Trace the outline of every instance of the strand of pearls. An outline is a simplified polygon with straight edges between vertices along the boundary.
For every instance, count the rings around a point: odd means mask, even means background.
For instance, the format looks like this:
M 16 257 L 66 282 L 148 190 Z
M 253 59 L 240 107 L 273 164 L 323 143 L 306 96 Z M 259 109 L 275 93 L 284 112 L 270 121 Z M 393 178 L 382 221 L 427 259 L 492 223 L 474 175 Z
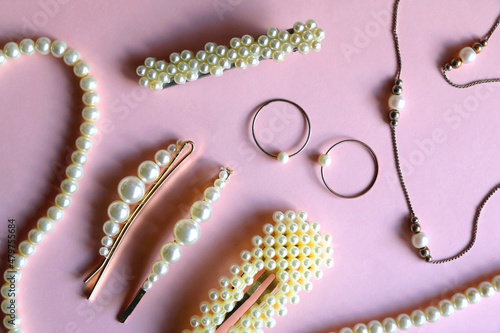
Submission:
M 151 272 L 141 288 L 145 291 L 150 290 L 155 282 L 159 281 L 159 277 L 164 276 L 168 271 L 169 265 L 177 262 L 181 259 L 182 251 L 181 246 L 190 246 L 196 243 L 199 239 L 201 235 L 201 229 L 199 224 L 207 222 L 212 215 L 212 204 L 216 203 L 220 198 L 220 191 L 225 187 L 226 183 L 231 176 L 232 170 L 223 166 L 217 178 L 214 182 L 213 186 L 209 187 L 204 191 L 203 200 L 197 201 L 193 203 L 190 209 L 190 218 L 179 220 L 174 226 L 173 231 L 174 241 L 166 242 L 162 247 L 160 253 L 161 259 L 155 262 L 152 267 Z
M 297 213 L 288 210 L 285 214 L 278 211 L 273 214 L 274 225 L 268 224 L 263 225 L 264 237 L 258 236 L 252 237 L 253 250 L 241 252 L 242 265 L 231 265 L 230 271 L 233 277 L 221 277 L 219 281 L 220 289 L 211 289 L 208 294 L 210 301 L 200 303 L 201 316 L 192 316 L 190 320 L 192 330 L 183 330 L 182 333 L 199 332 L 214 332 L 216 328 L 224 322 L 226 314 L 232 311 L 238 302 L 244 298 L 244 290 L 254 283 L 254 278 L 258 272 L 264 270 L 275 275 L 278 283 L 274 291 L 262 297 L 262 302 L 255 302 L 229 330 L 228 333 L 248 332 L 261 333 L 263 328 L 272 328 L 276 325 L 275 315 L 283 316 L 287 314 L 286 303 L 297 304 L 300 300 L 298 293 L 303 289 L 308 292 L 312 290 L 311 278 L 321 279 L 323 275 L 322 266 L 333 267 L 333 249 L 331 245 L 332 237 L 328 234 L 320 234 L 320 224 L 306 221 L 307 213 L 302 211 Z
M 367 324 L 361 323 L 356 324 L 353 328 L 345 327 L 340 330 L 339 333 L 393 333 L 399 330 L 408 330 L 412 327 L 418 327 L 422 326 L 426 323 L 436 323 L 443 317 L 449 317 L 454 314 L 456 310 L 464 310 L 468 305 L 476 304 L 483 298 L 488 298 L 494 295 L 495 291 L 500 293 L 500 275 L 497 275 L 490 281 L 481 282 L 477 288 L 473 287 L 466 289 L 464 293 L 456 293 L 449 299 L 443 299 L 435 306 L 430 306 L 423 310 L 417 309 L 408 314 L 403 313 L 394 318 L 389 317 L 380 322 L 376 320 L 371 321 Z
M 305 55 L 311 50 L 316 51 L 321 51 L 321 42 L 325 36 L 324 30 L 317 27 L 315 20 L 309 20 L 304 24 L 297 21 L 293 27 L 293 31 L 281 30 L 274 28 L 268 29 L 267 34 L 259 36 L 256 41 L 252 36 L 246 35 L 240 38 L 233 38 L 230 42 L 230 48 L 210 42 L 206 44 L 204 50 L 198 51 L 195 56 L 190 50 L 185 50 L 180 53 L 172 53 L 169 57 L 170 63 L 163 60 L 158 61 L 154 58 L 150 57 L 146 59 L 144 65 L 139 66 L 135 72 L 140 76 L 139 84 L 144 87 L 149 87 L 153 90 L 161 90 L 171 84 L 183 84 L 189 81 L 194 81 L 204 75 L 221 76 L 225 70 L 235 67 L 245 69 L 249 66 L 256 67 L 261 60 L 271 58 L 279 62 L 284 60 L 286 55 L 296 50 Z
M 24 39 L 18 44 L 14 42 L 8 42 L 0 52 L 0 65 L 18 59 L 22 55 L 30 56 L 36 53 L 44 55 L 50 54 L 56 58 L 62 58 L 65 64 L 72 67 L 74 73 L 80 80 L 80 86 L 84 93 L 82 99 L 85 106 L 82 112 L 84 121 L 80 127 L 81 136 L 76 139 L 76 148 L 71 155 L 72 163 L 66 169 L 66 178 L 60 184 L 61 192 L 55 197 L 54 205 L 48 208 L 46 215 L 37 221 L 37 226 L 28 232 L 28 239 L 21 242 L 10 266 L 4 273 L 5 284 L 1 287 L 1 294 L 4 298 L 1 305 L 2 311 L 6 314 L 3 323 L 10 333 L 23 333 L 20 327 L 21 319 L 18 313 L 18 283 L 21 278 L 21 270 L 26 267 L 28 260 L 36 251 L 36 247 L 44 241 L 45 235 L 51 232 L 56 224 L 63 219 L 65 210 L 69 208 L 72 202 L 71 196 L 78 191 L 78 181 L 83 177 L 83 167 L 88 159 L 88 153 L 92 147 L 91 138 L 96 135 L 97 129 L 95 122 L 99 116 L 99 112 L 95 105 L 99 102 L 99 96 L 95 90 L 97 85 L 95 79 L 89 75 L 90 67 L 88 63 L 82 60 L 79 52 L 68 48 L 65 42 L 58 40 L 52 42 L 49 38 L 42 37 L 35 41 L 31 39 Z
M 107 257 L 115 241 L 114 237 L 118 235 L 121 229 L 121 224 L 128 221 L 132 211 L 131 207 L 141 201 L 147 195 L 146 185 L 154 184 L 163 174 L 162 167 L 165 172 L 180 153 L 182 148 L 187 143 L 179 139 L 176 144 L 169 145 L 167 149 L 162 149 L 156 152 L 155 157 L 155 161 L 145 161 L 140 164 L 137 170 L 137 176 L 129 176 L 124 178 L 119 182 L 118 189 L 118 193 L 121 199 L 112 202 L 108 207 L 107 211 L 109 219 L 103 226 L 103 230 L 105 234 L 101 241 L 102 246 L 99 251 L 100 255 Z

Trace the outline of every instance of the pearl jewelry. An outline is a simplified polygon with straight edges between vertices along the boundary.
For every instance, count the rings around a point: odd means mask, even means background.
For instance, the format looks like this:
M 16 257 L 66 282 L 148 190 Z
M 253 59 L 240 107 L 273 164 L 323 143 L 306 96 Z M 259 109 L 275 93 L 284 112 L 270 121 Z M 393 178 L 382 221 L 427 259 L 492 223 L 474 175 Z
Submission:
M 205 222 L 210 218 L 212 213 L 212 209 L 209 203 L 204 201 L 197 201 L 191 206 L 190 213 L 192 219 L 197 222 L 201 223 Z
M 80 60 L 81 56 L 79 52 L 75 50 L 69 49 L 64 54 L 64 62 L 69 66 L 73 66 L 76 62 Z M 92 90 L 96 89 L 95 85 L 94 88 L 90 89 L 85 89 L 80 85 L 81 89 L 85 91 Z
M 429 242 L 429 240 L 426 234 L 422 232 L 421 232 L 414 234 L 412 237 L 412 243 L 414 247 L 419 249 L 427 246 Z
M 399 111 L 403 109 L 405 105 L 405 100 L 403 96 L 401 95 L 391 95 L 391 96 L 389 99 L 388 104 L 390 109 L 398 110 Z
M 4 53 L 7 59 L 11 60 L 15 60 L 19 58 L 21 55 L 18 44 L 14 42 L 8 42 L 4 47 Z
M 145 183 L 147 184 L 152 183 L 158 178 L 160 174 L 160 170 L 159 166 L 155 163 L 151 161 L 144 161 L 139 165 L 138 170 L 138 175 L 141 180 Z
M 19 244 L 19 253 L 25 257 L 29 257 L 34 254 L 36 250 L 36 246 L 28 241 L 24 241 Z
M 121 199 L 125 202 L 129 204 L 137 203 L 142 199 L 145 194 L 145 184 L 138 178 L 133 176 L 129 176 L 121 180 L 118 186 L 118 193 Z
M 40 218 L 37 223 L 37 227 L 41 232 L 45 233 L 49 233 L 53 230 L 55 225 L 54 222 L 47 218 Z
M 235 67 L 245 69 L 247 65 L 256 66 L 259 62 L 259 58 L 266 59 L 272 58 L 276 61 L 284 61 L 285 55 L 294 51 L 294 46 L 298 45 L 297 50 L 303 54 L 307 54 L 310 50 L 317 51 L 321 50 L 321 41 L 325 36 L 324 31 L 316 26 L 315 20 L 308 20 L 309 24 L 297 22 L 294 26 L 301 27 L 299 31 L 295 30 L 292 35 L 287 31 L 270 28 L 266 34 L 255 39 L 249 35 L 245 35 L 241 38 L 232 38 L 230 42 L 230 48 L 223 46 L 218 46 L 214 43 L 206 43 L 204 50 L 198 51 L 194 60 L 192 51 L 185 50 L 180 53 L 172 53 L 169 57 L 170 63 L 150 57 L 146 58 L 144 65 L 139 66 L 135 72 L 140 76 L 139 84 L 144 87 L 148 87 L 154 90 L 159 90 L 174 84 L 183 84 L 189 81 L 194 81 L 204 75 L 221 76 L 225 70 Z
M 277 157 L 277 158 L 279 162 L 284 164 L 288 162 L 289 158 L 289 155 L 285 152 L 280 152 Z
M 117 223 L 121 223 L 127 220 L 130 214 L 130 207 L 125 202 L 121 201 L 114 201 L 108 206 L 108 210 L 107 212 L 110 219 Z
M 462 61 L 462 63 L 467 64 L 469 64 L 475 61 L 476 57 L 476 51 L 471 47 L 465 47 L 459 52 L 459 56 Z
M 33 40 L 28 38 L 27 39 L 23 39 L 19 44 L 19 47 L 21 54 L 29 56 L 35 54 L 35 44 Z
M 244 298 L 244 290 L 253 283 L 253 276 L 259 271 L 265 268 L 267 275 L 271 272 L 276 275 L 277 283 L 276 289 L 272 294 L 263 296 L 259 300 L 259 304 L 253 304 L 234 325 L 229 328 L 228 332 L 258 332 L 265 326 L 271 328 L 275 325 L 274 315 L 283 316 L 287 314 L 286 303 L 296 304 L 301 300 L 297 293 L 302 290 L 311 291 L 313 285 L 308 280 L 312 277 L 305 273 L 303 280 L 299 271 L 305 270 L 297 259 L 283 258 L 279 264 L 273 259 L 276 254 L 281 252 L 292 245 L 287 243 L 281 245 L 277 240 L 283 233 L 278 233 L 279 225 L 284 225 L 286 231 L 289 224 L 299 225 L 293 228 L 293 235 L 298 237 L 297 232 L 306 233 L 311 241 L 318 239 L 317 246 L 326 247 L 327 245 L 322 236 L 318 234 L 317 228 L 310 227 L 304 228 L 301 224 L 310 224 L 296 214 L 290 211 L 285 214 L 278 212 L 274 213 L 275 225 L 267 224 L 263 226 L 265 237 L 256 236 L 252 237 L 253 251 L 243 251 L 241 257 L 245 263 L 241 265 L 232 265 L 230 269 L 231 278 L 222 277 L 219 279 L 220 291 L 212 289 L 209 293 L 210 302 L 201 302 L 200 309 L 203 314 L 200 320 L 196 320 L 195 325 L 191 321 L 191 326 L 196 327 L 199 332 L 211 332 L 224 321 L 216 324 L 214 320 L 203 320 L 203 318 L 210 318 L 216 314 L 222 318 L 235 307 L 236 303 Z M 384 332 L 381 323 L 373 321 L 368 327 L 360 323 L 353 331 L 360 332 Z M 325 249 L 320 256 L 308 250 L 306 259 L 310 262 L 319 262 L 318 268 L 329 256 Z M 340 332 L 354 332 L 351 330 L 345 329 Z M 265 262 L 257 258 L 266 257 Z M 231 287 L 231 293 L 226 291 Z M 308 216 L 303 213 L 299 216 Z M 303 245 L 300 249 L 295 247 L 300 252 Z M 281 262 L 289 262 L 285 265 Z M 197 315 L 191 318 L 199 318 Z M 321 274 L 316 277 L 320 278 Z
M 331 163 L 331 158 L 326 154 L 321 154 L 318 159 L 318 163 L 323 167 L 326 167 L 330 165 Z
M 171 160 L 171 156 L 169 152 L 165 150 L 159 150 L 155 155 L 155 160 L 157 164 L 161 167 L 165 166 L 169 164 Z
M 91 91 L 96 89 L 97 87 L 97 83 L 94 77 L 90 76 L 84 76 L 80 81 L 80 88 L 85 91 Z M 91 107 L 87 107 L 86 109 L 90 108 Z M 69 52 L 68 50 L 67 54 Z
M 187 219 L 179 220 L 175 225 L 173 234 L 175 239 L 180 245 L 189 246 L 195 244 L 198 240 L 201 235 L 201 229 L 195 221 Z
M 90 71 L 90 67 L 88 63 L 84 61 L 79 60 L 79 61 L 75 63 L 74 68 L 74 73 L 76 76 L 81 78 L 88 75 Z

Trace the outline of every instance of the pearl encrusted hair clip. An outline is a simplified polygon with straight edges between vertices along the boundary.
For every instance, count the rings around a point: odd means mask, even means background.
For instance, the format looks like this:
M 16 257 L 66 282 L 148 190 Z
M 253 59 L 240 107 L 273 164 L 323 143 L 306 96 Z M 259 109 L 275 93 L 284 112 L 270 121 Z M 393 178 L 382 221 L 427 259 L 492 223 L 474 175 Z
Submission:
M 5 327 L 12 333 L 22 333 L 20 326 L 21 321 L 18 311 L 18 289 L 17 285 L 21 278 L 21 270 L 27 265 L 28 259 L 36 252 L 36 247 L 44 241 L 45 235 L 51 232 L 54 228 L 56 223 L 62 221 L 65 210 L 69 208 L 72 202 L 71 196 L 78 191 L 78 181 L 83 177 L 83 167 L 88 159 L 88 153 L 92 147 L 91 139 L 97 132 L 97 128 L 94 122 L 99 118 L 99 112 L 96 106 L 99 100 L 99 96 L 95 90 L 97 85 L 95 79 L 89 75 L 90 67 L 88 63 L 82 60 L 79 52 L 68 48 L 65 42 L 58 40 L 53 42 L 48 38 L 42 37 L 35 41 L 31 39 L 24 39 L 18 44 L 14 42 L 8 42 L 0 52 L 0 66 L 10 61 L 18 59 L 22 55 L 30 56 L 36 53 L 44 55 L 50 54 L 56 58 L 62 58 L 65 64 L 72 67 L 74 73 L 80 80 L 80 86 L 84 93 L 82 99 L 85 106 L 82 112 L 84 121 L 80 127 L 81 136 L 76 139 L 76 148 L 71 155 L 72 163 L 66 169 L 66 178 L 60 184 L 61 192 L 55 197 L 54 204 L 48 208 L 46 215 L 38 220 L 36 227 L 29 231 L 27 240 L 22 241 L 19 245 L 19 251 L 14 256 L 9 255 L 10 264 L 4 274 L 5 283 L 1 289 L 1 294 L 4 298 L 1 308 L 6 315 L 3 321 Z
M 220 192 L 225 186 L 228 180 L 233 172 L 230 168 L 222 167 L 217 178 L 212 185 L 205 190 L 203 194 L 203 199 L 193 203 L 190 209 L 190 217 L 180 220 L 174 225 L 173 232 L 174 240 L 165 243 L 162 247 L 160 253 L 161 258 L 152 265 L 151 272 L 139 290 L 131 303 L 123 313 L 119 316 L 119 321 L 123 323 L 133 311 L 146 292 L 152 288 L 154 283 L 158 281 L 159 277 L 164 276 L 168 271 L 170 264 L 174 264 L 180 260 L 182 253 L 182 246 L 190 246 L 194 244 L 199 240 L 201 233 L 200 224 L 208 221 L 212 215 L 212 204 L 216 203 L 220 198 Z
M 253 236 L 252 241 L 254 248 L 250 251 L 242 251 L 241 256 L 243 263 L 230 266 L 231 277 L 221 277 L 219 281 L 220 289 L 211 289 L 208 294 L 210 301 L 200 303 L 201 316 L 196 315 L 190 318 L 191 330 L 183 330 L 182 333 L 195 332 L 214 332 L 228 318 L 273 274 L 274 278 L 259 298 L 228 331 L 229 333 L 246 332 L 262 332 L 262 328 L 273 328 L 276 323 L 274 315 L 283 316 L 287 314 L 286 303 L 297 304 L 300 299 L 298 293 L 302 290 L 309 292 L 312 288 L 311 278 L 321 279 L 323 275 L 322 266 L 333 267 L 331 240 L 332 236 L 328 234 L 320 234 L 320 225 L 315 222 L 308 222 L 306 213 L 302 211 L 297 213 L 288 210 L 285 214 L 281 212 L 274 212 L 273 217 L 275 224 L 265 224 L 263 228 L 264 236 Z
M 118 185 L 118 194 L 121 200 L 113 201 L 108 208 L 108 214 L 109 220 L 103 224 L 103 230 L 105 234 L 101 241 L 102 246 L 99 251 L 100 255 L 105 256 L 101 264 L 83 281 L 88 284 L 94 277 L 98 277 L 89 294 L 88 298 L 91 298 L 109 264 L 129 229 L 140 213 L 152 197 L 170 176 L 193 151 L 195 147 L 193 142 L 179 140 L 176 144 L 172 144 L 168 146 L 167 150 L 159 150 L 155 155 L 155 161 L 145 161 L 140 164 L 137 171 L 139 177 L 131 176 L 123 178 Z M 147 184 L 152 184 L 148 190 L 146 191 Z
M 140 76 L 139 84 L 144 87 L 149 87 L 153 90 L 161 90 L 173 85 L 182 84 L 210 75 L 215 76 L 221 76 L 225 70 L 235 68 L 245 69 L 249 66 L 255 67 L 262 60 L 271 58 L 279 62 L 284 60 L 286 55 L 296 51 L 306 55 L 310 50 L 317 51 L 321 50 L 321 42 L 325 36 L 324 30 L 317 27 L 315 20 L 309 20 L 304 24 L 296 21 L 292 29 L 282 30 L 275 28 L 268 29 L 267 34 L 262 35 L 255 39 L 251 36 L 245 35 L 240 38 L 231 39 L 230 48 L 210 42 L 206 44 L 204 50 L 200 50 L 195 54 L 189 50 L 185 50 L 179 53 L 172 53 L 169 57 L 169 62 L 149 57 L 145 60 L 145 63 L 137 68 L 136 73 Z

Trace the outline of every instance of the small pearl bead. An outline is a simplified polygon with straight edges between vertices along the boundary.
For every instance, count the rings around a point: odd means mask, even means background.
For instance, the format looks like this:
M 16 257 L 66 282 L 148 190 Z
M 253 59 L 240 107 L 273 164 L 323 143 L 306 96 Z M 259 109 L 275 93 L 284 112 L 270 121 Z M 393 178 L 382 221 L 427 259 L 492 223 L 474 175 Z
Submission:
M 225 182 L 220 179 L 216 179 L 214 183 L 214 187 L 218 189 L 219 190 L 223 189 L 225 186 Z
M 48 208 L 47 213 L 47 217 L 52 220 L 52 221 L 57 222 L 61 221 L 64 216 L 64 211 L 59 208 L 55 206 L 52 206 Z
M 168 242 L 162 247 L 161 252 L 161 256 L 163 260 L 167 263 L 172 264 L 177 262 L 180 260 L 182 253 L 181 247 L 177 243 L 173 242 Z
M 475 61 L 477 55 L 473 48 L 469 47 L 465 47 L 459 52 L 459 56 L 463 63 L 465 64 L 469 64 Z
M 82 99 L 83 103 L 87 106 L 92 106 L 96 105 L 99 101 L 100 99 L 99 94 L 95 91 L 89 91 L 85 93 L 84 93 L 82 97 Z
M 152 288 L 153 284 L 152 282 L 148 281 L 147 281 L 143 284 L 142 289 L 145 289 L 143 290 L 148 291 Z
M 397 326 L 402 330 L 407 330 L 411 328 L 412 324 L 410 317 L 406 314 L 401 314 L 396 318 Z
M 68 179 L 66 179 L 61 182 L 61 188 L 64 193 L 71 195 L 77 192 L 78 188 L 78 183 L 75 181 Z
M 396 323 L 394 319 L 392 318 L 387 318 L 383 320 L 382 324 L 386 333 L 392 333 L 396 332 L 397 328 L 398 328 Z
M 158 165 L 155 163 L 151 161 L 144 161 L 139 165 L 138 170 L 138 175 L 141 180 L 145 183 L 147 184 L 152 183 L 158 178 L 160 174 L 160 170 Z
M 328 155 L 324 154 L 323 154 L 319 156 L 318 160 L 319 164 L 323 167 L 326 167 L 330 165 L 331 163 L 331 159 Z
M 72 202 L 71 198 L 69 195 L 60 193 L 56 196 L 55 201 L 56 205 L 62 209 L 66 209 L 69 208 Z
M 365 324 L 359 323 L 355 325 L 354 328 L 353 332 L 356 333 L 368 333 L 368 330 Z
M 369 333 L 383 333 L 384 330 L 383 329 L 382 325 L 379 321 L 373 320 L 368 325 L 368 329 Z
M 24 241 L 19 244 L 19 251 L 23 256 L 28 257 L 34 254 L 36 250 L 36 246 L 31 243 L 28 241 Z
M 422 232 L 415 234 L 412 237 L 412 243 L 415 248 L 419 249 L 427 246 L 429 242 L 429 240 L 426 234 Z
M 158 275 L 159 276 L 164 276 L 168 271 L 168 264 L 163 261 L 160 260 L 155 262 L 152 269 L 154 273 Z
M 44 238 L 44 233 L 41 231 L 37 229 L 33 229 L 29 231 L 28 237 L 29 241 L 35 245 L 37 245 L 43 242 Z
M 99 117 L 99 112 L 97 108 L 95 107 L 85 107 L 82 112 L 82 116 L 85 120 L 90 121 L 94 121 L 98 119 Z
M 8 42 L 4 47 L 4 52 L 7 59 L 14 60 L 19 58 L 21 54 L 19 48 L 18 44 L 14 42 Z
M 440 312 L 439 311 L 436 307 L 432 306 L 431 306 L 425 309 L 426 320 L 427 319 L 430 323 L 434 323 L 440 320 L 441 316 Z
M 279 162 L 284 164 L 288 162 L 289 158 L 289 155 L 285 152 L 280 152 L 277 157 L 277 158 Z
M 89 74 L 90 70 L 90 67 L 88 63 L 84 61 L 80 60 L 74 65 L 74 66 L 73 70 L 75 75 L 78 77 L 83 77 Z
M 112 202 L 108 207 L 107 213 L 108 213 L 109 218 L 113 221 L 117 223 L 121 223 L 127 220 L 130 214 L 130 209 L 129 205 L 122 201 L 117 200 L 117 201 Z
M 112 221 L 108 221 L 104 223 L 103 228 L 104 233 L 109 236 L 112 237 L 118 234 L 120 230 L 120 225 Z
M 4 325 L 7 329 L 11 330 L 15 329 L 19 327 L 21 323 L 21 319 L 18 313 L 17 312 L 14 314 L 12 315 L 16 318 L 13 319 L 9 316 L 5 316 L 4 321 L 3 320 Z
M 442 316 L 447 317 L 451 316 L 454 313 L 455 309 L 451 301 L 447 300 L 443 300 L 439 302 L 438 307 L 440 312 Z
M 461 310 L 465 309 L 468 305 L 468 301 L 466 297 L 462 294 L 461 293 L 457 293 L 451 298 L 451 302 L 452 302 L 456 310 Z
M 481 295 L 479 291 L 475 288 L 468 288 L 465 292 L 465 296 L 466 296 L 469 303 L 471 304 L 475 304 L 479 302 L 481 298 Z
M 81 134 L 87 137 L 94 137 L 97 133 L 97 126 L 90 122 L 85 122 L 81 124 L 80 129 Z
M 65 42 L 58 40 L 57 40 L 53 42 L 50 49 L 51 53 L 54 57 L 59 58 L 63 56 L 67 49 L 67 45 Z
M 50 53 L 50 46 L 51 42 L 49 38 L 45 37 L 41 37 L 36 41 L 35 48 L 38 53 L 44 55 L 46 55 Z
M 20 51 L 22 54 L 30 56 L 34 54 L 35 52 L 35 42 L 31 39 L 24 39 L 20 42 L 19 47 Z
M 81 56 L 79 52 L 75 50 L 71 49 L 68 49 L 64 54 L 64 62 L 69 66 L 73 66 L 76 62 L 80 60 Z
M 220 192 L 217 188 L 213 187 L 208 187 L 204 192 L 204 200 L 211 204 L 212 204 L 218 201 L 220 197 Z
M 143 197 L 145 193 L 145 185 L 138 177 L 129 176 L 121 180 L 118 186 L 118 193 L 121 199 L 126 203 L 131 204 L 139 202 Z
M 185 246 L 189 246 L 195 244 L 198 240 L 201 234 L 201 230 L 198 223 L 192 220 L 188 219 L 182 219 L 175 224 L 173 232 L 175 240 L 180 244 Z
M 492 284 L 488 282 L 482 282 L 479 286 L 479 288 L 478 288 L 482 297 L 487 298 L 493 296 L 495 292 L 495 290 Z
M 342 328 L 339 332 L 340 333 L 353 333 L 352 329 L 347 327 Z
M 82 178 L 83 176 L 83 168 L 77 165 L 71 165 L 66 168 L 66 176 L 70 179 L 74 180 L 78 180 Z
M 90 76 L 86 76 L 80 80 L 80 88 L 85 91 L 89 91 L 94 90 L 97 88 L 97 83 L 94 77 Z
M 492 280 L 492 284 L 497 292 L 500 292 L 500 275 L 495 276 Z
M 159 150 L 155 155 L 155 160 L 157 164 L 161 167 L 165 166 L 169 164 L 171 160 L 171 156 L 169 152 L 165 150 Z
M 201 223 L 206 222 L 211 216 L 212 212 L 212 208 L 209 203 L 208 203 L 204 201 L 197 201 L 191 206 L 190 211 L 191 218 L 195 221 Z
M 13 259 L 12 264 L 15 269 L 20 270 L 24 268 L 27 264 L 27 258 L 21 255 L 17 254 L 16 253 L 13 257 Z
M 88 155 L 86 153 L 79 151 L 74 151 L 71 156 L 71 159 L 73 163 L 81 166 L 85 165 L 88 159 Z
M 37 222 L 37 228 L 44 233 L 49 233 L 53 230 L 55 225 L 54 222 L 47 218 L 40 218 Z
M 426 317 L 424 312 L 420 310 L 416 310 L 411 313 L 411 323 L 417 327 L 419 327 L 426 323 Z
M 83 136 L 79 136 L 81 137 L 77 138 L 75 144 L 78 149 L 84 151 L 84 152 L 88 152 L 92 147 L 92 141 L 88 138 Z
M 392 95 L 389 99 L 388 104 L 390 109 L 400 110 L 404 108 L 405 104 L 405 100 L 403 96 L 401 95 Z
M 101 244 L 105 247 L 111 247 L 113 244 L 113 240 L 110 236 L 106 236 L 101 239 Z
M 99 254 L 102 256 L 106 257 L 109 253 L 109 249 L 106 247 L 101 247 L 99 250 Z
M 155 283 L 159 280 L 159 276 L 157 274 L 153 273 L 151 273 L 148 277 L 148 281 L 153 282 L 151 283 Z

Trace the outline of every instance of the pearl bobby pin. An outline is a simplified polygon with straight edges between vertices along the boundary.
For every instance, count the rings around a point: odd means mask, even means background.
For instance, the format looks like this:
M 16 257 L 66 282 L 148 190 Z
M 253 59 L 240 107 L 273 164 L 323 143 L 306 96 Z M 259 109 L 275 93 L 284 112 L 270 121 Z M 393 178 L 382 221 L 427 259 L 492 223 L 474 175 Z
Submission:
M 137 67 L 136 73 L 140 76 L 139 84 L 144 87 L 149 87 L 153 90 L 161 90 L 174 85 L 181 84 L 207 76 L 221 76 L 225 70 L 236 68 L 245 69 L 249 66 L 255 67 L 262 60 L 271 58 L 279 62 L 283 61 L 286 55 L 296 51 L 306 55 L 310 50 L 320 51 L 322 47 L 321 42 L 325 36 L 324 30 L 317 27 L 315 20 L 309 20 L 304 24 L 296 21 L 292 29 L 282 30 L 275 28 L 269 28 L 266 35 L 261 35 L 255 39 L 249 35 L 245 35 L 240 38 L 232 38 L 228 47 L 210 42 L 205 45 L 204 50 L 200 50 L 195 54 L 189 50 L 185 50 L 179 53 L 172 53 L 169 57 L 169 62 L 151 57 L 146 58 L 144 65 Z
M 180 260 L 182 253 L 182 246 L 190 246 L 196 243 L 199 239 L 201 235 L 201 230 L 199 224 L 207 222 L 212 215 L 212 204 L 216 203 L 220 198 L 220 192 L 225 186 L 228 180 L 233 172 L 230 168 L 222 167 L 215 182 L 203 192 L 203 200 L 197 201 L 193 203 L 190 209 L 190 218 L 181 219 L 174 225 L 173 232 L 174 240 L 165 243 L 162 247 L 160 253 L 161 258 L 152 265 L 151 272 L 143 284 L 130 304 L 120 316 L 119 321 L 124 323 L 133 311 L 144 295 L 152 288 L 154 283 L 158 281 L 160 277 L 165 275 L 168 271 L 170 264 L 174 264 Z
M 100 265 L 93 271 L 89 275 L 83 282 L 88 283 L 95 277 L 97 278 L 88 296 L 89 300 L 94 293 L 108 265 L 118 249 L 126 234 L 140 213 L 152 197 L 160 188 L 171 175 L 181 164 L 193 152 L 195 147 L 193 142 L 179 140 L 176 144 L 172 144 L 168 146 L 167 150 L 159 150 L 155 155 L 155 161 L 145 161 L 140 164 L 138 168 L 138 177 L 130 176 L 123 178 L 118 185 L 118 193 L 121 199 L 113 202 L 109 205 L 107 210 L 109 219 L 103 226 L 103 230 L 105 234 L 101 241 L 102 246 L 98 253 L 105 257 Z M 154 184 L 149 188 L 146 192 L 146 184 Z
M 43 242 L 47 234 L 51 232 L 57 223 L 63 220 L 65 212 L 72 204 L 71 196 L 78 191 L 78 182 L 83 176 L 83 166 L 87 163 L 88 153 L 92 147 L 92 137 L 96 135 L 97 129 L 95 122 L 99 116 L 99 112 L 96 106 L 99 101 L 99 95 L 95 90 L 97 86 L 96 80 L 90 74 L 90 67 L 88 63 L 82 60 L 79 52 L 73 49 L 68 48 L 65 42 L 58 40 L 52 42 L 49 38 L 42 37 L 34 41 L 30 39 L 24 39 L 18 44 L 14 42 L 8 42 L 0 52 L 0 66 L 17 59 L 22 55 L 31 56 L 37 54 L 46 55 L 50 54 L 56 58 L 62 59 L 66 65 L 72 67 L 73 72 L 80 80 L 80 86 L 84 93 L 82 98 L 84 106 L 82 113 L 84 121 L 80 127 L 81 136 L 77 138 L 75 144 L 76 148 L 71 155 L 71 163 L 66 169 L 66 178 L 60 183 L 60 193 L 56 195 L 53 205 L 49 207 L 45 215 L 38 220 L 36 227 L 30 230 L 26 240 L 19 243 L 18 252 L 13 256 L 9 266 L 4 274 L 5 283 L 1 288 L 1 294 L 4 299 L 1 305 L 2 310 L 5 314 L 3 324 L 9 333 L 23 333 L 20 327 L 21 319 L 18 312 L 18 295 L 19 291 L 18 284 L 21 278 L 21 270 L 25 268 L 28 262 L 28 258 L 35 254 L 37 246 Z
M 328 234 L 320 234 L 320 225 L 315 222 L 308 222 L 306 213 L 302 211 L 297 213 L 290 211 L 284 213 L 276 211 L 273 215 L 274 225 L 268 223 L 263 226 L 264 236 L 253 236 L 252 241 L 254 246 L 252 250 L 240 252 L 243 263 L 236 265 L 230 267 L 231 277 L 221 277 L 219 281 L 220 289 L 211 289 L 208 294 L 210 301 L 200 303 L 201 316 L 196 315 L 190 318 L 191 329 L 182 330 L 182 333 L 197 332 L 213 332 L 243 304 L 270 276 L 274 275 L 273 279 L 256 301 L 228 331 L 228 333 L 247 332 L 261 333 L 263 328 L 272 328 L 276 325 L 275 315 L 283 316 L 287 314 L 286 303 L 297 304 L 300 299 L 298 293 L 302 290 L 309 292 L 312 288 L 311 278 L 321 279 L 323 275 L 322 266 L 333 267 L 331 240 L 332 236 Z M 264 271 L 261 275 L 257 277 L 260 271 Z

